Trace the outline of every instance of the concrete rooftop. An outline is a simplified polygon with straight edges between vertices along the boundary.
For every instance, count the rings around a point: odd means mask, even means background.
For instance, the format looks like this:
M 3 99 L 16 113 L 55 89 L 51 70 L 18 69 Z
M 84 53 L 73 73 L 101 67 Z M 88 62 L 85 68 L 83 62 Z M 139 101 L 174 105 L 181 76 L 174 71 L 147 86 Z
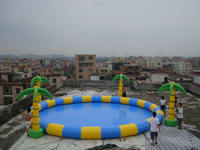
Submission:
M 46 134 L 42 137 L 38 139 L 34 139 L 27 137 L 27 136 L 24 132 L 25 127 L 24 122 L 21 114 L 8 122 L 4 125 L 0 127 L 0 139 L 5 139 L 9 136 L 13 136 L 13 140 L 18 139 L 10 148 L 10 150 L 33 150 L 31 149 L 38 150 L 62 150 L 66 149 L 73 150 L 83 150 L 94 147 L 102 145 L 110 144 L 114 144 L 119 147 L 111 149 L 126 149 L 149 150 L 153 149 L 162 150 L 168 150 L 173 149 L 171 150 L 190 149 L 200 149 L 200 139 L 191 134 L 186 130 L 180 130 L 175 127 L 167 127 L 163 125 L 161 127 L 161 132 L 158 138 L 158 145 L 154 147 L 149 143 L 151 143 L 150 136 L 149 132 L 135 136 L 118 139 L 96 140 L 79 140 L 63 138 L 47 135 Z M 115 91 L 89 90 L 82 91 L 78 90 L 68 90 L 67 96 L 82 95 L 115 95 Z M 21 137 L 15 133 L 22 132 L 24 133 Z M 4 140 L 5 144 L 9 144 L 9 141 L 5 141 Z M 61 92 L 65 92 L 64 88 Z

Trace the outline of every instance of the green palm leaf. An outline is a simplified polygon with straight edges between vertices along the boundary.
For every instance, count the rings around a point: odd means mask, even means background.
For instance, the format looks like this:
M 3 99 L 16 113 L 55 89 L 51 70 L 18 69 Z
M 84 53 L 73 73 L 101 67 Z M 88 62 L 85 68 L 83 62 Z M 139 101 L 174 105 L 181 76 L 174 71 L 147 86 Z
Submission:
M 171 83 L 169 89 L 169 90 L 171 94 L 174 87 L 174 83 Z
M 175 83 L 174 86 L 176 90 L 180 91 L 185 94 L 186 94 L 186 92 L 184 88 L 178 83 Z
M 171 82 L 166 84 L 165 84 L 158 90 L 158 94 L 159 94 L 164 91 L 168 91 L 172 92 L 172 90 L 174 87 L 176 91 L 177 90 L 183 92 L 185 95 L 186 93 L 186 92 L 184 88 L 179 84 L 177 83 Z
M 122 75 L 122 78 L 126 80 L 128 83 L 130 81 L 128 77 L 126 75 Z
M 115 81 L 120 79 L 120 74 L 116 75 L 112 80 L 112 82 L 116 82 Z
M 159 94 L 164 91 L 169 91 L 169 88 L 171 83 L 166 83 L 168 84 L 164 84 L 158 91 L 158 95 Z
M 44 82 L 49 83 L 49 80 L 47 78 L 39 76 L 34 77 L 31 81 L 31 87 L 33 87 L 39 79 L 41 85 L 43 83 L 46 83 Z
M 33 86 L 32 88 L 25 89 L 25 90 L 20 93 L 17 97 L 17 101 L 18 100 L 22 98 L 26 95 L 28 95 L 33 94 L 34 90 Z
M 112 80 L 112 82 L 116 82 L 114 81 L 124 79 L 129 82 L 130 81 L 128 77 L 127 76 L 122 74 L 119 74 L 115 76 Z
M 50 99 L 53 99 L 51 94 L 45 89 L 41 88 L 38 88 L 39 94 L 40 92 L 42 96 L 46 96 Z

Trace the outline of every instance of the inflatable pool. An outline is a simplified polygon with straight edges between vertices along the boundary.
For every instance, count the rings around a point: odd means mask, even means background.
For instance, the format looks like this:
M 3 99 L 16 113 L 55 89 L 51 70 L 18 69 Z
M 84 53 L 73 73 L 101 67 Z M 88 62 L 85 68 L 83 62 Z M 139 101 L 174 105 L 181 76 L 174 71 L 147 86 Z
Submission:
M 40 121 L 40 125 L 44 130 L 48 134 L 63 137 L 69 138 L 84 139 L 101 139 L 116 138 L 130 136 L 139 134 L 149 130 L 149 122 L 152 116 L 152 112 L 157 112 L 157 117 L 162 123 L 163 119 L 163 113 L 160 109 L 160 107 L 150 102 L 144 100 L 133 98 L 114 96 L 74 96 L 72 97 L 63 97 L 57 98 L 53 100 L 48 100 L 44 101 L 39 104 L 40 114 L 39 112 Z

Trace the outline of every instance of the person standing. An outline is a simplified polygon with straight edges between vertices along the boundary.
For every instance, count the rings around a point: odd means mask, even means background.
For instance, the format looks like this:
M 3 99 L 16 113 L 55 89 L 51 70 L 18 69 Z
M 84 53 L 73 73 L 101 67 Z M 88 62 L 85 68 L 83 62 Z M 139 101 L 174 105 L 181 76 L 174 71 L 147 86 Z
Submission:
M 165 107 L 166 101 L 164 97 L 165 96 L 161 96 L 160 105 L 161 105 L 161 109 L 164 113 L 165 116 L 165 111 L 166 105 Z
M 31 109 L 32 108 L 28 107 L 24 114 L 25 124 L 27 135 L 28 137 L 28 132 L 31 126 L 31 122 L 32 116 Z
M 158 119 L 156 117 L 156 112 L 153 112 L 153 117 L 150 121 L 150 131 L 152 143 L 153 147 L 156 143 L 157 145 L 157 140 L 158 132 L 160 132 L 160 123 Z
M 183 110 L 182 103 L 180 102 L 178 103 L 177 112 L 177 117 L 178 125 L 178 129 L 182 129 L 182 125 L 183 115 Z

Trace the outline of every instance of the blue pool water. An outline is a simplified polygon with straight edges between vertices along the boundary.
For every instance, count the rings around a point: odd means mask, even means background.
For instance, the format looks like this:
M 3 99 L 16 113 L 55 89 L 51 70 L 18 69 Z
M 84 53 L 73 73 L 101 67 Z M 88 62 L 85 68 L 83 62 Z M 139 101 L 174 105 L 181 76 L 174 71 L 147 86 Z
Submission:
M 63 105 L 52 107 L 48 109 L 46 109 L 40 112 L 40 123 L 44 126 L 50 123 L 55 123 L 73 127 L 91 126 L 112 127 L 130 123 L 143 123 L 146 119 L 151 117 L 152 113 L 149 111 L 135 106 L 119 104 L 111 103 L 76 103 L 78 104 L 73 104 Z

